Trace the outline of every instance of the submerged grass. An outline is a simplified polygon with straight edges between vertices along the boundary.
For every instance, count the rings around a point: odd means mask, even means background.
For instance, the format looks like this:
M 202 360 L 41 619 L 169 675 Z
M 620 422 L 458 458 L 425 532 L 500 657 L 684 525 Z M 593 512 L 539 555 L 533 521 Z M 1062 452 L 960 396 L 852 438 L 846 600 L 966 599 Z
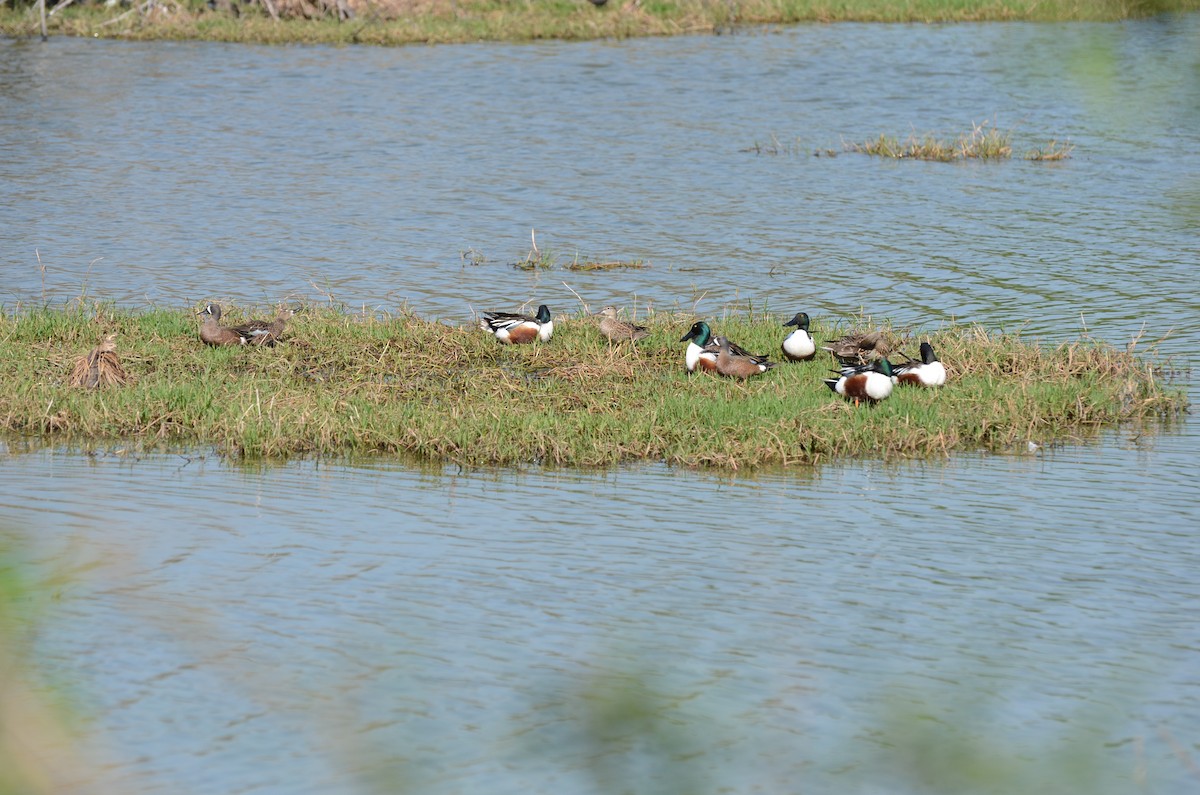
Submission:
M 805 22 L 968 22 L 1001 20 L 1054 21 L 1108 21 L 1200 9 L 1200 0 L 838 0 L 731 0 L 722 3 L 711 0 L 611 0 L 601 7 L 579 0 L 261 0 L 257 2 L 217 2 L 224 10 L 210 10 L 202 0 L 136 0 L 129 7 L 71 4 L 55 10 L 48 19 L 49 31 L 56 34 L 141 39 L 194 39 L 260 43 L 397 44 L 465 42 L 487 40 L 587 39 L 725 32 L 740 26 Z M 13 2 L 0 9 L 0 35 L 33 36 L 40 27 L 35 3 Z
M 297 315 L 276 348 L 205 348 L 197 338 L 198 323 L 188 310 L 125 311 L 99 306 L 0 313 L 0 430 L 75 444 L 133 438 L 145 446 L 211 444 L 228 456 L 252 458 L 404 453 L 468 464 L 539 463 L 597 467 L 635 460 L 730 468 L 815 463 L 850 456 L 909 457 L 1072 438 L 1116 422 L 1177 414 L 1186 407 L 1183 393 L 1168 387 L 1154 364 L 1090 338 L 1049 347 L 972 326 L 952 326 L 927 336 L 951 373 L 949 385 L 939 390 L 899 389 L 879 407 L 856 407 L 834 397 L 822 383 L 832 360 L 783 365 L 747 383 L 684 372 L 682 335 L 694 318 L 665 312 L 638 319 L 651 333 L 636 345 L 608 345 L 593 318 L 559 316 L 551 343 L 507 347 L 470 325 L 453 326 L 407 314 L 387 316 L 311 308 Z M 122 362 L 135 380 L 131 386 L 85 391 L 67 385 L 73 361 L 106 334 L 115 332 Z M 776 317 L 738 317 L 713 322 L 716 330 L 754 352 L 776 352 L 785 330 Z M 846 331 L 816 322 L 813 330 L 819 341 Z M 232 308 L 227 322 L 237 322 L 242 314 Z

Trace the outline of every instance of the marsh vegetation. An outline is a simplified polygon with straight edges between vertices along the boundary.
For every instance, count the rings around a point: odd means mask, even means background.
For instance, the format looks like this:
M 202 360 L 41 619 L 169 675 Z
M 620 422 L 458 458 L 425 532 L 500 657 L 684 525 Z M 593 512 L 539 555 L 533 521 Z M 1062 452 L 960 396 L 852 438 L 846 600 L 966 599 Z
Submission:
M 736 0 L 727 3 L 704 0 L 612 0 L 599 6 L 584 0 L 265 0 L 214 0 L 137 0 L 113 5 L 54 0 L 46 4 L 51 34 L 139 39 L 194 39 L 264 43 L 305 43 L 394 45 L 554 39 L 573 40 L 729 32 L 742 27 L 812 22 L 895 22 L 1058 21 L 1073 20 L 1110 21 L 1200 8 L 1198 0 L 1047 0 L 1006 0 L 1002 2 L 931 0 L 855 0 L 833 3 L 822 0 Z M 24 0 L 0 7 L 0 35 L 33 36 L 40 28 L 38 5 Z
M 847 151 L 888 158 L 928 160 L 946 162 L 961 160 L 1005 160 L 1013 157 L 1013 133 L 988 123 L 972 124 L 970 131 L 949 138 L 930 133 L 919 135 L 914 132 L 904 139 L 883 133 L 878 138 L 858 143 L 848 142 L 842 147 Z M 1053 161 L 1068 159 L 1075 146 L 1071 143 L 1052 140 L 1044 146 L 1027 150 L 1023 156 L 1026 160 Z
M 1089 338 L 1053 345 L 959 324 L 927 333 L 886 327 L 900 349 L 915 355 L 920 341 L 929 339 L 950 373 L 943 389 L 901 388 L 877 407 L 855 406 L 832 396 L 822 383 L 833 361 L 825 354 L 807 363 L 783 364 L 748 382 L 684 372 L 682 336 L 693 316 L 662 312 L 632 318 L 649 332 L 634 344 L 609 344 L 592 315 L 557 316 L 551 342 L 504 347 L 472 324 L 444 323 L 407 313 L 348 312 L 342 307 L 309 308 L 296 315 L 280 345 L 214 348 L 201 344 L 192 310 L 125 311 L 102 305 L 39 308 L 0 315 L 0 379 L 0 430 L 85 446 L 107 440 L 131 440 L 143 445 L 211 445 L 227 456 L 257 458 L 405 453 L 466 464 L 606 466 L 635 460 L 727 468 L 818 463 L 845 457 L 941 456 L 962 449 L 1002 449 L 1079 437 L 1114 423 L 1175 415 L 1187 402 L 1154 362 L 1138 357 L 1136 343 L 1123 350 Z M 83 391 L 68 384 L 73 363 L 108 334 L 116 334 L 116 350 L 133 381 L 129 386 Z M 749 350 L 778 359 L 784 318 L 756 312 L 710 320 L 715 330 Z M 847 331 L 847 323 L 816 319 L 811 328 L 818 343 Z M 247 314 L 231 308 L 231 323 Z

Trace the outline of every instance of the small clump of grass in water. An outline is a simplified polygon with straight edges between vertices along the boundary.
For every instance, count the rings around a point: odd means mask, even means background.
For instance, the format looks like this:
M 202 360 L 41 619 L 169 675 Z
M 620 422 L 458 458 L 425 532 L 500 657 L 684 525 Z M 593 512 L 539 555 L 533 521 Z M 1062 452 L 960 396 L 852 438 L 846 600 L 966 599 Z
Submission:
M 939 138 L 931 134 L 920 137 L 913 135 L 904 140 L 882 133 L 877 139 L 858 143 L 845 143 L 845 151 L 861 153 L 873 156 L 900 159 L 914 159 L 944 162 L 971 159 L 988 160 L 1007 159 L 1012 157 L 1011 134 L 986 123 L 973 125 L 971 130 L 952 140 Z
M 649 268 L 649 264 L 640 259 L 634 260 L 591 260 L 587 259 L 581 260 L 578 257 L 565 266 L 567 270 L 584 272 L 597 271 L 606 271 L 626 269 L 644 269 Z
M 796 156 L 806 153 L 799 137 L 791 141 L 783 142 L 776 135 L 772 134 L 769 141 L 765 143 L 755 141 L 753 145 L 739 151 L 758 155 L 773 156 Z
M 545 270 L 553 269 L 557 263 L 557 257 L 550 251 L 543 252 L 541 251 L 531 250 L 524 259 L 513 263 L 512 265 L 515 269 L 528 271 Z
M 1037 148 L 1028 151 L 1025 156 L 1025 160 L 1051 162 L 1069 159 L 1075 147 L 1069 142 L 1059 142 L 1056 140 L 1051 140 L 1045 147 Z
M 688 314 L 657 312 L 637 318 L 651 333 L 634 345 L 609 345 L 592 316 L 559 314 L 551 342 L 505 347 L 471 324 L 451 325 L 407 313 L 351 312 L 336 306 L 309 307 L 290 322 L 282 342 L 274 348 L 209 348 L 200 343 L 193 309 L 130 311 L 72 305 L 0 314 L 0 383 L 0 431 L 79 445 L 115 440 L 148 446 L 212 444 L 224 455 L 249 459 L 401 453 L 471 465 L 542 464 L 590 467 L 638 461 L 735 469 L 771 465 L 808 465 L 849 457 L 918 457 L 971 449 L 1016 449 L 1030 439 L 1043 443 L 1085 436 L 1115 423 L 1177 415 L 1187 404 L 1182 390 L 1171 388 L 1158 365 L 1089 338 L 1051 347 L 971 326 L 951 326 L 919 338 L 890 328 L 910 356 L 928 338 L 950 372 L 950 382 L 940 390 L 898 389 L 878 407 L 855 406 L 832 396 L 823 383 L 833 359 L 781 366 L 746 382 L 684 372 L 682 335 L 696 318 Z M 117 354 L 135 380 L 132 385 L 97 391 L 75 390 L 66 382 L 75 358 L 107 333 L 117 333 Z M 782 319 L 757 312 L 710 321 L 714 330 L 749 350 L 778 357 Z M 819 343 L 839 335 L 842 326 L 817 319 L 811 328 Z M 230 322 L 258 314 L 230 305 Z

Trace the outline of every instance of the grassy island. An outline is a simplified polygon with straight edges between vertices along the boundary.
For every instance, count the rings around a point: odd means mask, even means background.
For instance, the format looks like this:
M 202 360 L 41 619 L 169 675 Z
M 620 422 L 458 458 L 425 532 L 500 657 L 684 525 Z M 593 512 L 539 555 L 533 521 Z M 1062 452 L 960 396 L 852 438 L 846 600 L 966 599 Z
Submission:
M 1200 0 L 839 0 L 608 0 L 597 5 L 587 0 L 248 0 L 130 0 L 110 6 L 83 0 L 48 0 L 47 28 L 50 34 L 133 39 L 190 39 L 234 42 L 402 45 L 488 41 L 572 40 L 730 32 L 741 27 L 814 22 L 857 21 L 861 22 L 1110 21 L 1200 9 Z M 33 36 L 41 30 L 39 7 L 28 0 L 0 1 L 0 35 Z
M 404 453 L 473 465 L 532 463 L 599 467 L 633 461 L 730 468 L 817 463 L 840 458 L 941 456 L 955 450 L 1002 449 L 1085 436 L 1115 423 L 1175 415 L 1187 406 L 1182 390 L 1165 385 L 1161 368 L 1127 351 L 1089 338 L 1049 346 L 972 326 L 953 325 L 925 335 L 887 328 L 901 349 L 915 356 L 919 341 L 929 339 L 950 373 L 942 389 L 900 388 L 878 406 L 855 406 L 833 395 L 822 382 L 833 362 L 824 351 L 811 363 L 785 363 L 747 382 L 684 371 L 681 337 L 695 318 L 666 312 L 638 318 L 651 332 L 635 344 L 612 345 L 603 338 L 592 315 L 558 316 L 550 343 L 505 347 L 471 324 L 452 325 L 405 314 L 393 316 L 309 307 L 294 317 L 277 346 L 208 348 L 198 340 L 198 320 L 188 309 L 129 311 L 99 305 L 0 312 L 0 431 L 85 447 L 118 439 L 143 447 L 212 445 L 223 454 L 247 459 Z M 71 387 L 68 378 L 76 361 L 111 332 L 132 384 L 95 389 Z M 777 356 L 785 318 L 753 314 L 710 320 L 715 330 L 754 352 Z M 812 327 L 819 344 L 850 329 L 817 319 Z M 221 322 L 236 323 L 250 315 L 231 307 Z

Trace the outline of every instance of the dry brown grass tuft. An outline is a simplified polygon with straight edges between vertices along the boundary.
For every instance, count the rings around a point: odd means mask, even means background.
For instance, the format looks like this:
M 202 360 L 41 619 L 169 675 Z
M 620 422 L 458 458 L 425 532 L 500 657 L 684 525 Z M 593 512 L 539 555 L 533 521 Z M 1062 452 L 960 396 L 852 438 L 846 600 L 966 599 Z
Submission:
M 69 377 L 69 382 L 73 387 L 95 388 L 109 386 L 123 386 L 132 382 L 122 365 L 116 353 L 116 334 L 108 334 L 100 345 L 78 359 Z

